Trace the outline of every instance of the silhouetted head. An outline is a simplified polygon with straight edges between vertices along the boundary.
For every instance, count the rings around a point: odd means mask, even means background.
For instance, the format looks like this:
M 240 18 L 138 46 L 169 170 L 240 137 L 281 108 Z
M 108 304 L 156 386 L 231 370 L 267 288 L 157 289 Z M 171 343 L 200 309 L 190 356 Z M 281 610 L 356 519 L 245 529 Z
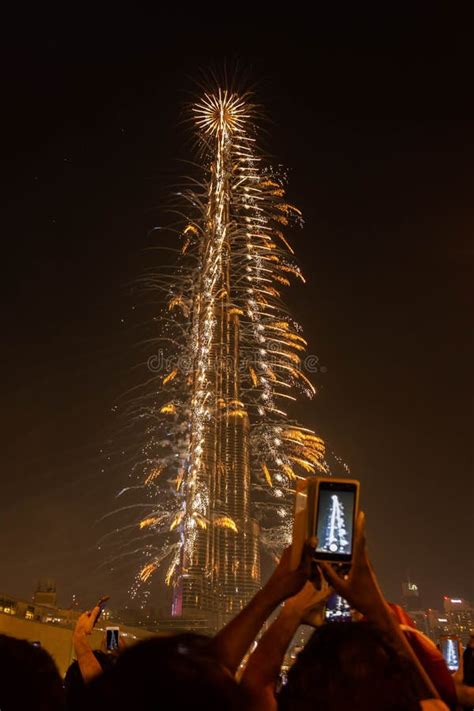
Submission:
M 305 647 L 300 653 L 288 676 L 288 682 L 279 695 L 279 711 L 315 711 L 321 709 L 332 711 L 348 708 L 354 711 L 420 711 L 412 680 L 412 669 L 385 640 L 381 633 L 367 622 L 353 623 L 333 623 L 324 625 L 316 630 Z
M 64 697 L 61 678 L 53 660 L 47 651 L 41 648 L 33 645 L 26 641 L 0 634 L 0 710 L 5 711 L 23 711 L 27 709 L 33 711 L 58 711 L 64 708 Z
M 96 711 L 108 708 L 118 711 L 136 709 L 171 708 L 175 711 L 183 709 L 196 711 L 200 709 L 232 711 L 245 711 L 248 702 L 244 693 L 227 670 L 208 652 L 209 638 L 188 633 L 162 638 L 153 638 L 136 644 L 125 651 L 119 656 L 114 667 L 89 684 L 87 695 L 87 708 Z
M 86 686 L 84 681 L 77 661 L 73 661 L 67 671 L 64 680 L 64 686 L 68 711 L 72 711 L 83 708 L 83 696 Z M 94 650 L 93 653 L 101 666 L 103 671 L 105 671 L 114 665 L 116 661 L 116 656 L 99 650 Z

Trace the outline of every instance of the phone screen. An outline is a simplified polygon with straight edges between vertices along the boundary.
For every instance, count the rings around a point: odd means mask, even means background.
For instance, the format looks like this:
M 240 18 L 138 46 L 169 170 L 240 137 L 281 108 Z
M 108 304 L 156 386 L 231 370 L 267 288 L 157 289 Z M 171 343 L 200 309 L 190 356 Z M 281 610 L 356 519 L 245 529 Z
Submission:
M 325 622 L 351 622 L 352 620 L 351 609 L 349 603 L 343 598 L 336 593 L 333 593 L 328 599 L 326 603 L 325 616 Z
M 443 656 L 450 671 L 457 671 L 459 668 L 459 644 L 457 639 L 449 638 L 445 638 L 440 640 L 441 651 Z
M 107 627 L 106 630 L 106 646 L 108 651 L 114 651 L 119 649 L 119 627 Z
M 333 482 L 321 481 L 319 487 L 316 522 L 316 534 L 318 538 L 318 544 L 316 550 L 316 559 L 348 562 L 352 559 L 355 515 L 356 511 L 357 483 L 348 482 Z

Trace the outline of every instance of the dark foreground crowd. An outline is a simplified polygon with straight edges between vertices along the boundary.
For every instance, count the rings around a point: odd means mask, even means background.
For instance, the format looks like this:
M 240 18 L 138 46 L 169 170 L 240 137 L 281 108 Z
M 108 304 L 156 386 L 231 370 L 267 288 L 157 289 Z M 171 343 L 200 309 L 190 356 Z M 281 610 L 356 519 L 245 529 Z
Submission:
M 474 708 L 474 635 L 464 652 L 460 669 L 452 676 L 435 644 L 415 630 L 401 610 L 385 601 L 367 556 L 363 513 L 358 516 L 353 562 L 348 576 L 343 577 L 328 563 L 314 564 L 312 542 L 308 542 L 299 569 L 291 570 L 289 548 L 284 554 L 268 582 L 233 620 L 213 638 L 190 633 L 150 638 L 134 645 L 116 655 L 94 652 L 87 641 L 99 612 L 98 606 L 80 617 L 73 635 L 77 661 L 70 666 L 63 683 L 49 653 L 27 642 L 0 635 L 0 711 L 59 711 L 63 709 L 99 711 L 161 710 L 286 711 L 373 711 L 440 711 Z M 322 624 L 324 602 L 333 590 L 344 597 L 357 612 L 358 621 L 354 624 L 340 623 Z M 285 684 L 281 684 L 281 666 L 287 649 L 299 625 L 308 623 L 317 627 L 290 670 Z M 260 638 L 257 645 L 253 644 L 266 620 L 281 605 L 279 614 Z M 249 649 L 254 650 L 243 665 Z

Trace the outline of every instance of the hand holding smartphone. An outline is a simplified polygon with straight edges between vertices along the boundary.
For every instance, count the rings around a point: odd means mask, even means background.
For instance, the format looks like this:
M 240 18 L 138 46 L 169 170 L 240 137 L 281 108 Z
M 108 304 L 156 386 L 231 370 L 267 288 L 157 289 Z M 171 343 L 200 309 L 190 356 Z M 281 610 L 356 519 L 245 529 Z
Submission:
M 301 560 L 304 543 L 307 539 L 316 536 L 318 540 L 315 552 L 315 560 L 350 564 L 352 560 L 354 541 L 354 532 L 359 503 L 359 482 L 355 480 L 316 477 L 298 481 L 296 492 L 291 565 L 293 569 L 297 568 Z

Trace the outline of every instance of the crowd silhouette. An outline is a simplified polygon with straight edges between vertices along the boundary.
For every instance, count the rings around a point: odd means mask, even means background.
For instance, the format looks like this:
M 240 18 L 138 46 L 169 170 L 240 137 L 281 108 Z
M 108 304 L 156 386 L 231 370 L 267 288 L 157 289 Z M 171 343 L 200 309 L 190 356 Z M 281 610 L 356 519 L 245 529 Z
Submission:
M 473 709 L 474 705 L 474 634 L 462 654 L 459 670 L 452 674 L 435 644 L 417 630 L 404 611 L 385 600 L 367 554 L 364 515 L 361 511 L 357 517 L 353 561 L 347 575 L 328 563 L 314 561 L 315 539 L 306 542 L 300 565 L 292 570 L 290 548 L 286 549 L 272 575 L 245 608 L 213 638 L 191 633 L 156 636 L 110 653 L 92 650 L 88 640 L 100 611 L 99 606 L 82 614 L 77 623 L 73 638 L 76 658 L 62 681 L 51 657 L 46 651 L 27 642 L 0 635 L 0 710 L 5 711 L 79 709 L 124 711 L 146 709 L 249 711 L 338 711 L 344 709 L 355 711 L 396 711 Z M 324 622 L 323 608 L 328 597 L 334 591 L 347 600 L 353 611 L 354 622 Z M 311 624 L 315 629 L 283 681 L 281 670 L 286 651 L 301 624 Z M 263 625 L 276 610 L 272 623 L 261 633 Z

